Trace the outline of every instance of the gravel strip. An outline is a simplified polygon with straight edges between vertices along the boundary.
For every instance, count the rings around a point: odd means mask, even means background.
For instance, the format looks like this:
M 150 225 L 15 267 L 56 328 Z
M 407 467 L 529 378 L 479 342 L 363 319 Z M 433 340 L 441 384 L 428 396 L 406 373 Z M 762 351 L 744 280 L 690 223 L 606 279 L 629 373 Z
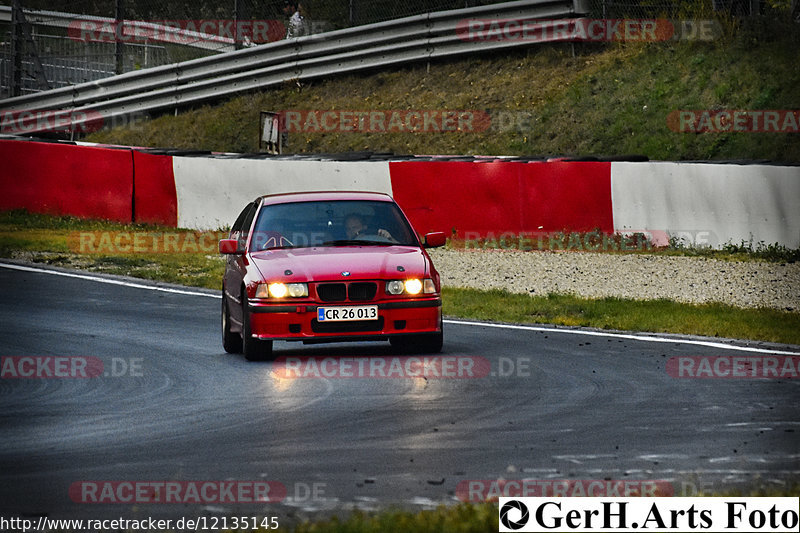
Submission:
M 494 288 L 535 295 L 559 293 L 591 298 L 616 297 L 645 300 L 663 298 L 690 303 L 720 302 L 740 307 L 767 307 L 798 312 L 800 308 L 800 263 L 733 262 L 705 258 L 635 254 L 624 255 L 583 252 L 538 252 L 432 249 L 430 253 L 446 287 Z

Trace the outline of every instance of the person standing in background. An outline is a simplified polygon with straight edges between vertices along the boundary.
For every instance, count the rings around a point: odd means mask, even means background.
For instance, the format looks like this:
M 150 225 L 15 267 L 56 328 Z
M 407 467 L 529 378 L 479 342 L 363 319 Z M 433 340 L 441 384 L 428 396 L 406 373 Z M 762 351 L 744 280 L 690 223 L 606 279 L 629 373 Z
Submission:
M 301 4 L 296 0 L 286 0 L 284 10 L 284 12 L 289 18 L 286 37 L 288 39 L 302 36 L 308 34 L 308 30 L 305 18 L 303 14 L 303 9 Z

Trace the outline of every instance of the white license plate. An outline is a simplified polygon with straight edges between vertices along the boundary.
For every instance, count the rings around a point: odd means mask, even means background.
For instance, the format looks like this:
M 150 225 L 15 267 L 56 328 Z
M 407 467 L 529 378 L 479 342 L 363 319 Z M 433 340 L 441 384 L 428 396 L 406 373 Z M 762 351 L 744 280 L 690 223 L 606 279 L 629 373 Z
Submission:
M 317 321 L 322 322 L 347 321 L 374 320 L 378 319 L 378 305 L 371 305 L 369 306 L 328 307 L 317 307 Z

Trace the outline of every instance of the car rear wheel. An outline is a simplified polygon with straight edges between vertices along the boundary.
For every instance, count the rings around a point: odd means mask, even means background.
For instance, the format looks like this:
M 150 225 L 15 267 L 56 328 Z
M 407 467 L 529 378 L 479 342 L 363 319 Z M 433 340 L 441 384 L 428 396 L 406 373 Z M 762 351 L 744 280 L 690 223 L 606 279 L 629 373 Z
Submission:
M 242 336 L 243 350 L 245 358 L 250 361 L 262 361 L 272 359 L 273 341 L 269 340 L 262 340 L 254 338 L 251 331 L 250 316 L 248 301 L 246 293 L 242 294 L 243 316 L 243 332 Z
M 242 337 L 237 333 L 231 332 L 230 327 L 230 316 L 227 299 L 223 290 L 222 299 L 221 323 L 223 347 L 227 353 L 242 353 L 243 348 Z

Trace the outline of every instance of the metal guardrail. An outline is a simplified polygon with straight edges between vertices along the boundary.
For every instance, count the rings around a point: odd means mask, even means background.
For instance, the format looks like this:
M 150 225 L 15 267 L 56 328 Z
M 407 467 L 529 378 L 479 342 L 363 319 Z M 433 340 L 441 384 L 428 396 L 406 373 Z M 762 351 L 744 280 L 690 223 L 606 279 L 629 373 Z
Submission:
M 582 15 L 589 12 L 588 0 L 522 0 L 473 8 L 437 12 L 275 42 L 224 54 L 124 74 L 97 81 L 0 101 L 1 112 L 29 110 L 71 111 L 71 127 L 78 128 L 100 115 L 107 120 L 152 113 L 210 101 L 295 80 L 307 80 L 333 75 L 414 62 L 531 45 L 530 41 L 522 39 L 473 40 L 464 38 L 458 31 L 468 19 L 528 20 L 558 20 Z M 44 121 L 25 131 L 29 134 L 49 131 L 53 128 Z M 558 35 L 551 34 L 547 38 L 536 40 L 552 42 L 566 41 L 568 32 Z M 64 128 L 63 119 L 58 126 Z

